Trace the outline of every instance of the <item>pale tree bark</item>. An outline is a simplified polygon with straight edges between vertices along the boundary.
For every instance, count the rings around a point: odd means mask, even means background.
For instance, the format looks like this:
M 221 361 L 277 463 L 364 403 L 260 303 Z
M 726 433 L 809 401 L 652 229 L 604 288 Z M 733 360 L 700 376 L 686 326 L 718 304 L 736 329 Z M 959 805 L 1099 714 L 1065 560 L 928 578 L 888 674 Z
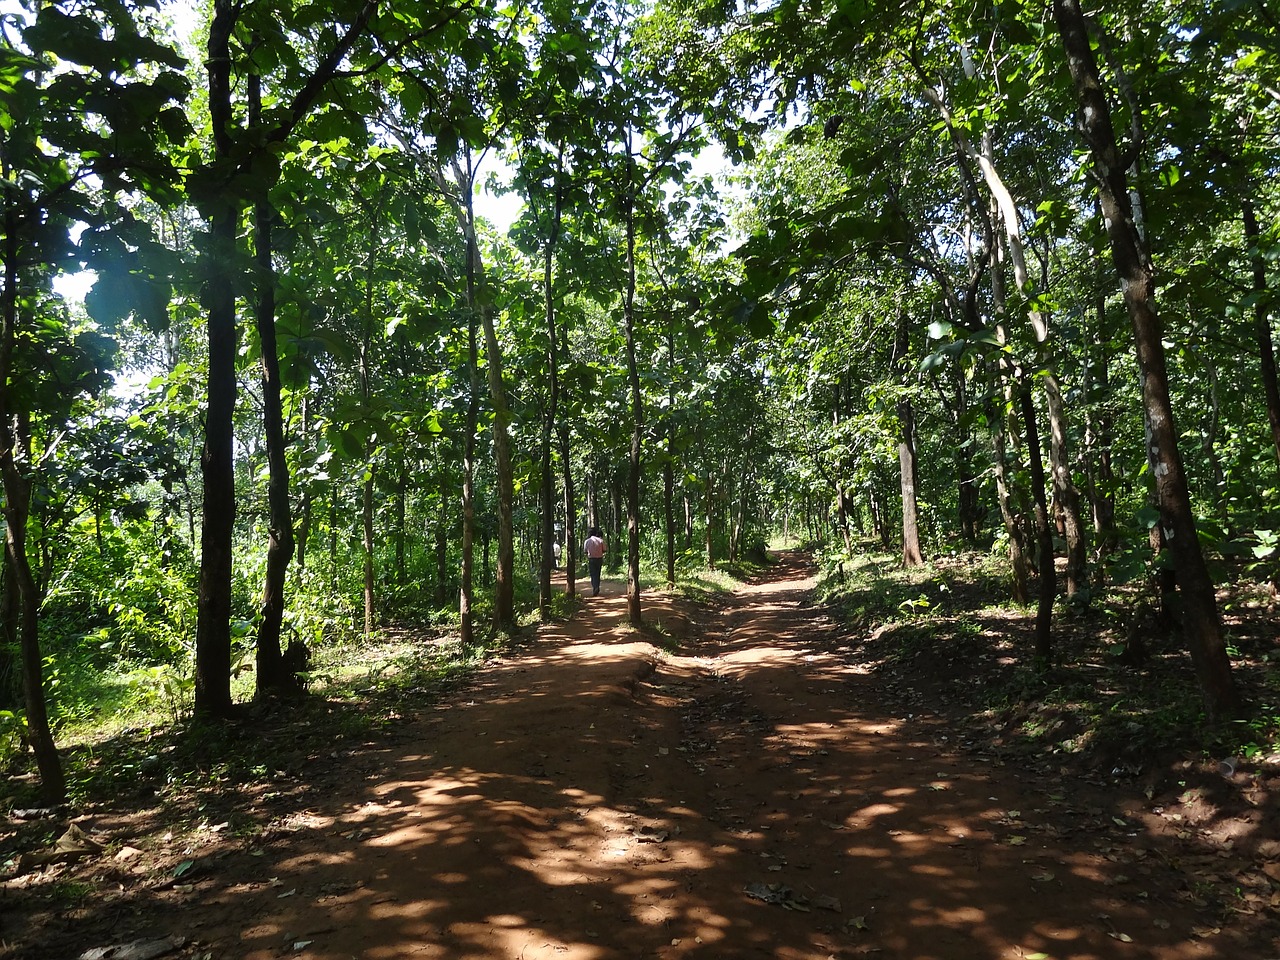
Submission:
M 900 434 L 898 446 L 902 513 L 902 560 L 905 567 L 921 566 L 924 562 L 919 533 L 919 516 L 917 496 L 918 482 L 915 418 L 907 383 L 900 384 L 902 391 L 897 406 Z M 905 381 L 910 369 L 908 354 L 909 336 L 906 313 L 898 317 L 895 341 L 893 363 L 900 377 Z
M 1046 368 L 1041 378 L 1046 395 L 1050 426 L 1049 451 L 1054 497 L 1062 512 L 1067 549 L 1066 590 L 1069 596 L 1085 585 L 1087 561 L 1087 545 L 1080 513 L 1079 495 L 1071 479 L 1067 418 L 1061 385 L 1050 357 L 1044 356 Z M 989 132 L 983 136 L 980 150 L 954 122 L 943 95 L 925 82 L 924 93 L 946 122 L 959 150 L 977 165 L 994 203 L 994 217 L 1003 227 L 1005 248 L 1018 290 L 1028 294 L 1034 286 L 1027 263 L 1026 248 L 1016 202 L 995 165 L 993 144 Z M 1043 353 L 1050 335 L 1050 321 L 1046 311 L 1036 308 L 1027 312 L 1038 345 Z
M 1156 309 L 1154 271 L 1147 248 L 1136 230 L 1125 168 L 1084 17 L 1078 0 L 1054 0 L 1053 8 L 1080 112 L 1079 127 L 1090 150 L 1101 208 L 1123 297 L 1132 324 L 1146 420 L 1149 431 L 1148 457 L 1155 482 L 1161 529 L 1173 557 L 1182 604 L 1184 631 L 1198 675 L 1207 713 L 1212 721 L 1239 715 L 1242 705 L 1228 659 L 1212 581 L 1200 547 L 1185 471 L 1177 444 L 1177 429 L 1170 400 L 1161 322 Z
M 992 374 L 997 386 L 1004 393 L 1003 409 L 994 411 L 990 419 L 993 450 L 993 466 L 997 490 L 997 502 L 1007 534 L 1012 578 L 1012 595 L 1015 601 L 1025 604 L 1029 599 L 1030 564 L 1032 535 L 1023 491 L 1016 484 L 1016 475 L 1021 464 L 1017 458 L 1018 435 L 1007 412 L 1013 401 L 1014 393 L 1008 362 L 1002 357 L 991 363 Z M 991 291 L 997 341 L 1003 348 L 1008 342 L 1007 324 L 1004 319 L 1005 299 L 1002 247 L 996 237 L 992 235 Z M 1015 469 L 1010 470 L 1011 461 Z

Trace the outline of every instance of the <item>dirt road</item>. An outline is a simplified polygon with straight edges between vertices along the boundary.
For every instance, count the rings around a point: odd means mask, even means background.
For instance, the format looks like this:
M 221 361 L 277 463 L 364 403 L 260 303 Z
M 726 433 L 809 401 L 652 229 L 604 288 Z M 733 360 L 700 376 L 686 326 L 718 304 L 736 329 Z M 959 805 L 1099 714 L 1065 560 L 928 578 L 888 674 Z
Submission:
M 1102 960 L 1112 958 L 1179 960 L 1280 956 L 1273 943 L 1238 944 L 1228 932 L 1206 929 L 1177 868 L 1162 857 L 1153 825 L 1107 795 L 1075 782 L 1046 780 L 972 749 L 961 731 L 936 716 L 910 714 L 842 653 L 823 614 L 805 601 L 812 583 L 800 556 L 785 556 L 770 578 L 705 611 L 647 596 L 644 614 L 656 633 L 628 632 L 621 585 L 611 582 L 573 621 L 549 626 L 518 651 L 487 668 L 465 691 L 400 727 L 393 743 L 330 760 L 333 770 L 315 771 L 328 792 L 256 838 L 207 848 L 191 882 L 166 890 L 144 920 L 147 934 L 190 937 L 182 956 L 253 960 L 290 956 L 306 960 L 611 960 L 615 958 L 901 958 L 905 960 Z

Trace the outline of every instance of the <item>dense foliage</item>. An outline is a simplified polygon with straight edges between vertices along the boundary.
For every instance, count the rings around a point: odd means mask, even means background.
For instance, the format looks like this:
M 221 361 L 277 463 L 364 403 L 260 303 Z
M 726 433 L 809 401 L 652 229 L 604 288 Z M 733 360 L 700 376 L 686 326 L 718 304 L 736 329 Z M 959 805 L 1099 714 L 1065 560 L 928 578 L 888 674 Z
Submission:
M 1280 412 L 1273 353 L 1271 265 L 1280 249 L 1274 193 L 1276 26 L 1259 3 L 1125 4 L 1091 13 L 1072 0 L 955 5 L 804 0 L 637 4 L 621 0 L 543 0 L 535 4 L 241 3 L 213 0 L 180 28 L 147 0 L 31 1 L 0 16 L 0 178 L 3 194 L 0 456 L 7 544 L 0 608 L 0 734 L 30 745 L 48 795 L 64 793 L 54 734 L 63 724 L 149 702 L 217 724 L 245 697 L 288 697 L 305 691 L 313 653 L 400 622 L 440 623 L 473 648 L 536 606 L 550 616 L 557 543 L 571 598 L 585 528 L 603 526 L 615 568 L 626 563 L 631 622 L 642 621 L 641 583 L 758 552 L 774 535 L 823 543 L 837 564 L 872 539 L 913 565 L 960 548 L 1002 557 L 1012 597 L 1038 600 L 1033 665 L 1052 664 L 1055 604 L 1088 605 L 1117 590 L 1190 651 L 1210 719 L 1243 713 L 1212 591 L 1225 578 L 1275 578 Z M 492 174 L 524 205 L 508 230 L 477 215 L 476 197 Z M 731 178 L 694 174 L 698 156 L 725 155 L 737 165 Z M 91 276 L 83 304 L 59 291 Z M 1128 632 L 1136 663 L 1149 636 Z

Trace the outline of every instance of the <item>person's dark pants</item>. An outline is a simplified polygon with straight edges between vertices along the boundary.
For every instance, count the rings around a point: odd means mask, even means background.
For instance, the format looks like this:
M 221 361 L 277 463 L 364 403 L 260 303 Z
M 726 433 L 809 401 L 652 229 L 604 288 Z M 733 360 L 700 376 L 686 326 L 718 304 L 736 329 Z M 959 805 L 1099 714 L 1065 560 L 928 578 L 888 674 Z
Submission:
M 603 558 L 594 558 L 588 557 L 589 574 L 592 587 L 592 596 L 599 595 Z

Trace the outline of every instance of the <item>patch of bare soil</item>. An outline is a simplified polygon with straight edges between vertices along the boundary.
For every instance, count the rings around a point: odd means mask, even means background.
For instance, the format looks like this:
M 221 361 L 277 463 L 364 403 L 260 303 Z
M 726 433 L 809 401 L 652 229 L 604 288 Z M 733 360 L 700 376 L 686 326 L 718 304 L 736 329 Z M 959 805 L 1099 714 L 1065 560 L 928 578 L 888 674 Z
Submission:
M 533 641 L 493 664 L 460 692 L 430 704 L 362 748 L 303 757 L 294 788 L 222 796 L 199 831 L 145 837 L 127 809 L 91 811 L 77 825 L 106 850 L 88 862 L 25 873 L 1 889 L 3 960 L 79 958 L 94 948 L 132 945 L 136 952 L 87 954 L 94 960 L 163 957 L 257 960 L 289 956 L 307 960 L 714 958 L 900 958 L 904 960 L 1223 960 L 1280 958 L 1274 792 L 1264 783 L 1222 779 L 1228 800 L 1184 783 L 1119 782 L 1001 751 L 972 726 L 872 673 L 807 596 L 814 583 L 802 556 L 784 555 L 768 577 L 709 609 L 647 595 L 644 616 L 658 631 L 628 631 L 621 585 L 612 582 L 570 622 L 545 626 Z M 72 883 L 88 885 L 66 913 L 49 894 Z

